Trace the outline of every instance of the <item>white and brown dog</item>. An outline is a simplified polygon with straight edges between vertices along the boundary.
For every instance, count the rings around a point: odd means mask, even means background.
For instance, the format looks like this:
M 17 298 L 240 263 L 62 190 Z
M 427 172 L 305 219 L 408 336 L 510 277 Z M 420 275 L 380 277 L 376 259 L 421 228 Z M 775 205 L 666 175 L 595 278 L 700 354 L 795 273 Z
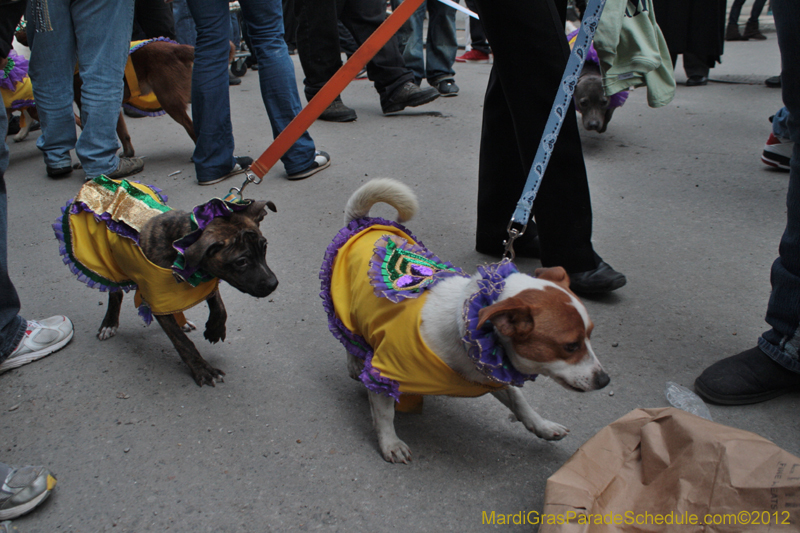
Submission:
M 611 381 L 593 352 L 590 341 L 593 325 L 583 304 L 569 289 L 569 278 L 562 267 L 537 269 L 535 277 L 520 273 L 510 261 L 478 267 L 478 273 L 471 276 L 432 254 L 399 223 L 367 216 L 374 203 L 385 202 L 397 209 L 399 222 L 410 219 L 419 208 L 414 194 L 407 186 L 395 180 L 381 179 L 368 182 L 352 195 L 345 209 L 345 225 L 328 248 L 321 271 L 323 303 L 329 316 L 329 328 L 347 349 L 349 374 L 368 388 L 373 421 L 382 455 L 386 461 L 407 463 L 411 458 L 410 448 L 396 435 L 393 422 L 395 408 L 406 412 L 420 407 L 422 395 L 478 396 L 490 392 L 504 404 L 527 429 L 543 439 L 557 440 L 567 436 L 568 428 L 537 415 L 518 388 L 538 374 L 546 375 L 568 389 L 581 392 L 601 389 Z

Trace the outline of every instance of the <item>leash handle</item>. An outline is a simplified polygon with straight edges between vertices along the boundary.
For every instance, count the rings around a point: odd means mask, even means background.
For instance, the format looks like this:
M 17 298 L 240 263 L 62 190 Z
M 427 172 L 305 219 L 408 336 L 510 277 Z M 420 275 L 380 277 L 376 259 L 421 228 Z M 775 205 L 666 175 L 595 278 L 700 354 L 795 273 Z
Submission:
M 307 105 L 275 139 L 267 149 L 249 168 L 257 178 L 263 178 L 273 165 L 277 162 L 355 77 L 421 5 L 424 0 L 404 0 L 326 83 Z
M 606 0 L 590 0 L 584 13 L 583 18 L 554 102 L 524 188 L 508 227 L 509 239 L 506 243 L 506 254 L 513 258 L 513 240 L 522 235 L 530 217 L 533 204 L 569 106 L 572 105 L 572 97 L 588 51 L 601 16 Z M 516 228 L 523 227 L 521 232 Z

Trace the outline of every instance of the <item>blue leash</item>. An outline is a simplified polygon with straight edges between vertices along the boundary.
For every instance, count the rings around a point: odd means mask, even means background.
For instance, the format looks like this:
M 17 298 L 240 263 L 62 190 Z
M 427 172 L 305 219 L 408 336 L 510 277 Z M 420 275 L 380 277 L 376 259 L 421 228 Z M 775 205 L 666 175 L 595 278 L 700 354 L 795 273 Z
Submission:
M 583 66 L 589 46 L 591 43 L 601 16 L 606 0 L 590 0 L 583 15 L 581 25 L 574 44 L 554 102 L 522 194 L 507 228 L 509 237 L 505 244 L 505 256 L 513 260 L 514 256 L 513 241 L 524 234 L 532 210 L 533 204 L 569 106 L 572 105 L 572 96 Z

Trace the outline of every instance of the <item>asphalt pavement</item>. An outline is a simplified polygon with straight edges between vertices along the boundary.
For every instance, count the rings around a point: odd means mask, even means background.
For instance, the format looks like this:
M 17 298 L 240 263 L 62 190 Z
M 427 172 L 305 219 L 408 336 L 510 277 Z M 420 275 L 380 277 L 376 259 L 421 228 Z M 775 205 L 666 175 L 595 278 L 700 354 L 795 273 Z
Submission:
M 281 282 L 276 292 L 260 301 L 222 284 L 228 314 L 227 340 L 210 346 L 198 331 L 190 335 L 203 355 L 227 374 L 215 388 L 197 386 L 159 326 L 144 327 L 129 296 L 125 299 L 118 336 L 103 342 L 95 337 L 107 304 L 104 295 L 79 283 L 60 259 L 51 224 L 84 181 L 82 170 L 60 181 L 48 178 L 34 138 L 12 145 L 7 180 L 9 195 L 9 266 L 28 319 L 66 313 L 76 324 L 73 342 L 56 354 L 0 376 L 0 462 L 49 465 L 60 481 L 49 501 L 13 524 L 23 533 L 87 532 L 444 531 L 530 531 L 532 527 L 482 525 L 482 512 L 515 513 L 542 509 L 546 479 L 598 430 L 635 408 L 667 406 L 663 388 L 668 380 L 690 387 L 701 371 L 716 360 L 752 347 L 766 326 L 763 319 L 770 290 L 769 273 L 785 223 L 787 174 L 768 169 L 758 158 L 771 128 L 767 118 L 781 107 L 781 91 L 763 86 L 763 80 L 780 72 L 780 60 L 774 32 L 765 41 L 726 43 L 723 64 L 712 70 L 709 86 L 688 88 L 679 62 L 675 100 L 663 109 L 647 108 L 645 89 L 637 89 L 614 116 L 605 134 L 581 133 L 593 200 L 595 248 L 605 260 L 628 276 L 628 285 L 608 296 L 584 299 L 595 326 L 592 345 L 613 380 L 603 391 L 576 395 L 543 377 L 522 389 L 541 415 L 570 427 L 570 435 L 561 442 L 544 442 L 508 420 L 506 409 L 490 396 L 476 399 L 428 398 L 422 415 L 397 415 L 396 429 L 415 454 L 411 465 L 388 465 L 378 452 L 364 387 L 348 378 L 343 349 L 329 332 L 319 293 L 318 271 L 325 248 L 341 226 L 344 203 L 355 188 L 373 177 L 393 177 L 408 183 L 419 195 L 422 211 L 407 226 L 440 256 L 468 270 L 491 259 L 474 251 L 478 156 L 483 95 L 491 65 L 455 64 L 461 94 L 386 118 L 370 81 L 356 79 L 343 93 L 344 102 L 359 113 L 356 123 L 316 123 L 309 129 L 319 148 L 332 154 L 332 167 L 302 182 L 289 182 L 280 163 L 257 185 L 249 185 L 246 196 L 273 201 L 278 207 L 261 225 L 269 241 L 268 262 Z M 163 188 L 175 208 L 188 209 L 241 184 L 238 177 L 211 187 L 198 187 L 190 160 L 193 144 L 182 128 L 167 117 L 128 119 L 133 144 L 147 164 L 137 179 Z M 709 407 L 715 421 L 756 433 L 800 456 L 799 394 L 794 394 L 750 407 Z M 230 91 L 237 155 L 259 156 L 272 139 L 254 70 Z M 206 310 L 200 305 L 187 316 L 203 327 Z M 518 266 L 529 273 L 540 263 L 521 259 Z M 378 208 L 374 213 L 391 217 L 391 209 Z M 298 83 L 303 75 L 294 55 Z

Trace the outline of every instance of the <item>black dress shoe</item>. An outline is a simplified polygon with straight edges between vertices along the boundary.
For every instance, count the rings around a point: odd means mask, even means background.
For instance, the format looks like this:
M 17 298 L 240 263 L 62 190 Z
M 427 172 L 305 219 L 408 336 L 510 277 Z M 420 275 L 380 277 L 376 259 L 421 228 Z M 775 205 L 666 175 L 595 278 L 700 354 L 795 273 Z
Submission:
M 65 177 L 71 174 L 74 168 L 71 165 L 62 167 L 51 167 L 46 165 L 46 172 L 49 177 L 57 179 L 60 178 Z
M 334 122 L 351 122 L 357 119 L 356 111 L 343 104 L 341 97 L 337 96 L 333 102 L 326 108 L 318 118 L 320 120 Z
M 569 273 L 570 283 L 570 289 L 574 292 L 580 294 L 594 294 L 610 292 L 619 288 L 625 285 L 627 281 L 624 275 L 616 271 L 609 265 L 601 260 L 597 267 L 593 270 L 577 273 Z
M 695 381 L 695 389 L 699 395 L 711 402 L 724 405 L 744 405 L 762 402 L 793 391 L 800 391 L 800 374 L 791 371 L 777 363 L 759 348 L 755 347 L 717 362 L 706 369 Z
M 422 89 L 416 85 L 413 81 L 408 81 L 394 92 L 386 101 L 381 103 L 383 113 L 387 114 L 401 111 L 407 107 L 414 107 L 428 103 L 439 97 L 440 95 L 437 89 L 432 87 Z
M 709 79 L 705 76 L 697 75 L 691 75 L 687 80 L 685 84 L 687 87 L 698 86 L 702 86 L 707 85 Z

